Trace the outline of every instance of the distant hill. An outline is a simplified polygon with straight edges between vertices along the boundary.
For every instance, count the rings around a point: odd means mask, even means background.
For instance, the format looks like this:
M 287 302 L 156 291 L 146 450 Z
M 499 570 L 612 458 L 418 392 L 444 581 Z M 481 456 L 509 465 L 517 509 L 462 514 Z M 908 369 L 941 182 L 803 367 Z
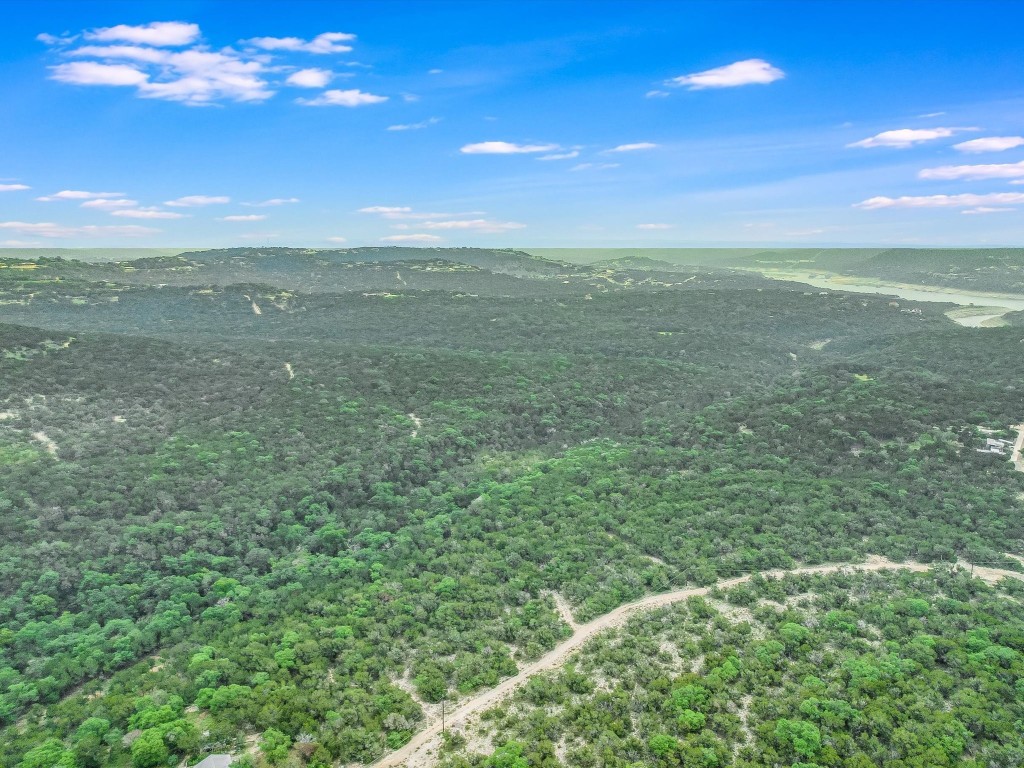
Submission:
M 744 272 L 670 264 L 649 259 L 630 259 L 606 265 L 582 265 L 546 259 L 511 250 L 459 248 L 395 248 L 317 249 L 288 248 L 234 248 L 161 255 L 132 260 L 100 263 L 56 258 L 14 259 L 0 254 L 0 295 L 8 300 L 27 295 L 38 297 L 49 292 L 67 296 L 74 283 L 95 285 L 101 283 L 126 286 L 221 287 L 240 284 L 271 285 L 279 289 L 307 293 L 341 293 L 353 291 L 393 291 L 433 290 L 488 296 L 535 296 L 603 293 L 626 290 L 692 289 L 698 287 L 755 287 L 765 284 L 761 277 Z

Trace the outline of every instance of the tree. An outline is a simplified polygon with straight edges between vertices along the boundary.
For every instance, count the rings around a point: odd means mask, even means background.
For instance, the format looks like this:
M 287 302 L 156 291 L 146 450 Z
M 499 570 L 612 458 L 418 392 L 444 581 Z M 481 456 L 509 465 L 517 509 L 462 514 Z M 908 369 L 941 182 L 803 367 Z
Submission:
M 286 757 L 291 746 L 292 741 L 290 737 L 282 732 L 274 728 L 270 728 L 264 732 L 260 744 L 260 749 L 265 755 L 268 761 L 275 765 Z
M 137 768 L 152 768 L 166 763 L 170 755 L 169 751 L 163 740 L 159 729 L 153 728 L 142 732 L 131 745 L 131 753 L 133 764 Z

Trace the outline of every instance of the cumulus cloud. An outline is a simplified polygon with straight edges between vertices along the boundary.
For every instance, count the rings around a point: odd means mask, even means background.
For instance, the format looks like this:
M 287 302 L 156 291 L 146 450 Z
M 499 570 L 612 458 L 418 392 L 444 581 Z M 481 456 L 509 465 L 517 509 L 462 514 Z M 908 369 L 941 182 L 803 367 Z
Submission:
M 571 151 L 546 155 L 536 158 L 542 161 L 551 161 L 567 159 L 572 159 L 578 157 L 580 154 L 579 150 L 571 150 Z
M 230 202 L 230 197 L 224 196 L 191 195 L 182 197 L 163 203 L 166 205 L 174 207 L 193 207 L 204 206 L 214 204 L 225 204 Z
M 141 219 L 168 219 L 166 220 L 186 218 L 186 214 L 175 212 L 162 210 L 155 207 L 148 207 L 144 208 L 130 208 L 111 211 L 111 216 Z
M 627 152 L 648 150 L 656 148 L 660 145 L 648 142 L 640 142 L 638 143 L 622 144 L 605 151 L 610 152 Z
M 953 145 L 954 149 L 962 152 L 969 153 L 999 152 L 1015 148 L 1024 145 L 1024 137 L 1016 136 L 1003 136 L 999 137 L 988 137 L 970 140 Z
M 387 101 L 389 97 L 364 92 L 358 89 L 341 90 L 334 89 L 325 91 L 318 96 L 310 99 L 301 98 L 295 99 L 296 103 L 306 106 L 332 106 L 355 107 Z
M 966 128 L 938 127 L 927 129 L 900 129 L 885 131 L 875 135 L 847 145 L 847 147 L 870 148 L 879 147 L 908 148 L 916 144 L 952 136 L 958 132 L 975 129 Z
M 293 198 L 274 198 L 258 202 L 246 202 L 240 203 L 244 206 L 253 207 L 271 207 L 289 204 L 299 203 L 300 199 L 292 197 Z
M 484 233 L 500 233 L 525 228 L 527 225 L 517 222 L 504 222 L 481 219 L 467 220 L 427 221 L 421 224 L 424 229 L 438 230 L 469 230 Z
M 32 235 L 47 238 L 68 238 L 80 236 L 108 236 L 131 237 L 143 236 L 156 233 L 161 230 L 135 225 L 104 226 L 90 225 L 77 227 L 48 222 L 41 222 L 35 223 L 15 221 L 0 222 L 0 230 L 6 230 L 25 235 Z
M 739 61 L 720 67 L 676 77 L 665 82 L 667 86 L 686 87 L 691 90 L 734 87 L 752 84 L 768 84 L 784 78 L 786 73 L 764 60 L 755 58 Z
M 464 154 L 524 154 L 554 151 L 560 149 L 558 144 L 519 144 L 502 141 L 487 141 L 464 145 L 459 151 Z
M 904 196 L 896 198 L 881 196 L 872 197 L 854 205 L 854 207 L 870 210 L 890 208 L 942 208 L 957 207 L 964 208 L 993 207 L 1024 204 L 1024 193 L 1001 193 L 975 194 L 968 193 L 949 195 L 944 194 L 925 196 Z
M 434 243 L 442 241 L 443 238 L 435 235 L 422 233 L 418 234 L 392 235 L 380 238 L 380 242 L 405 243 Z
M 334 73 L 328 70 L 315 68 L 305 68 L 297 71 L 291 74 L 286 80 L 287 84 L 298 87 L 313 88 L 322 88 L 326 86 L 334 76 Z
M 221 217 L 219 217 L 219 220 L 227 222 L 246 222 L 261 221 L 266 219 L 267 215 L 252 214 L 248 215 L 232 215 Z
M 124 86 L 138 86 L 148 81 L 148 75 L 133 66 L 122 64 L 108 64 L 86 61 L 64 63 L 51 67 L 51 78 L 60 82 L 79 85 Z
M 154 22 L 144 25 L 132 26 L 124 24 L 106 28 L 95 29 L 85 33 L 87 39 L 103 42 L 124 42 L 162 47 L 178 47 L 190 44 L 200 37 L 200 29 L 198 24 L 174 21 L 172 22 Z
M 37 197 L 36 201 L 49 202 L 65 200 L 87 200 L 107 198 L 124 198 L 124 192 L 95 192 L 80 190 L 62 190 L 52 195 Z
M 138 205 L 138 201 L 130 199 L 101 198 L 84 201 L 80 207 L 85 208 L 107 210 L 134 207 Z
M 289 37 L 264 37 L 251 39 L 244 51 L 227 46 L 215 49 L 199 42 L 199 25 L 182 22 L 156 22 L 138 26 L 120 25 L 84 33 L 88 44 L 72 47 L 73 38 L 45 37 L 44 42 L 59 47 L 54 50 L 65 58 L 75 59 L 50 66 L 50 78 L 65 83 L 89 86 L 132 86 L 137 96 L 178 102 L 190 106 L 204 106 L 226 101 L 249 103 L 268 100 L 283 85 L 307 88 L 323 88 L 338 74 L 325 69 L 296 66 L 280 59 L 296 53 L 338 53 L 350 51 L 354 35 L 332 32 L 319 35 L 311 40 Z M 313 105 L 338 104 L 348 106 L 379 101 L 385 99 L 356 91 L 331 91 L 320 99 L 303 100 L 298 103 Z
M 22 184 L 0 184 L 0 192 L 4 192 L 21 191 L 30 189 L 32 187 Z
M 665 230 L 672 229 L 675 225 L 664 223 L 643 223 L 636 225 L 636 228 L 642 230 Z
M 417 123 L 392 125 L 387 128 L 388 131 L 398 131 L 419 130 L 441 122 L 441 118 L 432 117 L 428 119 Z
M 948 180 L 961 179 L 968 180 L 991 179 L 1011 179 L 1024 177 L 1024 160 L 1016 163 L 945 166 L 920 170 L 918 176 L 923 179 L 940 180 Z
M 269 51 L 282 51 L 303 52 L 317 54 L 324 54 L 343 53 L 352 51 L 352 46 L 345 44 L 356 39 L 356 35 L 347 33 L 333 32 L 326 32 L 318 35 L 310 40 L 294 37 L 258 37 L 243 41 L 254 47 Z
M 267 66 L 263 61 L 248 59 L 229 49 L 216 52 L 194 48 L 178 51 L 172 51 L 129 45 L 86 46 L 67 52 L 69 56 L 92 58 L 96 60 L 68 62 L 51 67 L 51 79 L 79 85 L 135 86 L 139 97 L 176 101 L 193 106 L 207 105 L 223 99 L 240 102 L 262 101 L 275 94 L 266 78 Z

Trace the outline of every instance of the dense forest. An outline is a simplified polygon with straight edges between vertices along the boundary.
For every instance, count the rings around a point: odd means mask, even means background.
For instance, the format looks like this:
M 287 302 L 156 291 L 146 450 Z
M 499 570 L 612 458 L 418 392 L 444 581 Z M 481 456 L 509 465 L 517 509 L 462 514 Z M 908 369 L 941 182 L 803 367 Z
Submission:
M 1024 416 L 1020 328 L 962 328 L 943 316 L 948 306 L 824 291 L 715 265 L 684 267 L 657 258 L 579 265 L 502 249 L 230 249 L 103 263 L 55 258 L 0 258 L 0 764 L 4 768 L 154 768 L 226 753 L 251 766 L 367 764 L 406 743 L 442 700 L 453 703 L 495 685 L 572 634 L 555 598 L 564 598 L 582 622 L 646 594 L 772 568 L 861 561 L 871 554 L 938 564 L 936 572 L 759 580 L 708 600 L 638 617 L 619 635 L 602 636 L 563 671 L 528 686 L 487 719 L 490 736 L 452 736 L 441 759 L 453 767 L 519 768 L 570 766 L 1019 766 L 1024 668 L 1020 590 L 989 588 L 948 567 L 959 560 L 1024 572 L 1024 472 L 985 440 L 1013 439 Z

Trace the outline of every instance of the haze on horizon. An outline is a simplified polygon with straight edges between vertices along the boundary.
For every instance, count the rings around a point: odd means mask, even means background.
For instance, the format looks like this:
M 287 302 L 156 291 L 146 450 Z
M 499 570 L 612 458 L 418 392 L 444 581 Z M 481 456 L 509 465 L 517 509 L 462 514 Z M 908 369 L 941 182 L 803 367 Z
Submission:
M 1024 204 L 1024 79 L 1019 38 L 1004 33 L 1024 22 L 1024 6 L 1007 2 L 869 4 L 846 2 L 608 3 L 535 3 L 381 2 L 355 5 L 253 2 L 244 6 L 211 2 L 110 3 L 43 0 L 6 7 L 0 82 L 6 118 L 0 125 L 0 246 L 14 248 L 287 245 L 318 247 L 385 245 L 528 247 L 815 245 L 1020 245 Z

